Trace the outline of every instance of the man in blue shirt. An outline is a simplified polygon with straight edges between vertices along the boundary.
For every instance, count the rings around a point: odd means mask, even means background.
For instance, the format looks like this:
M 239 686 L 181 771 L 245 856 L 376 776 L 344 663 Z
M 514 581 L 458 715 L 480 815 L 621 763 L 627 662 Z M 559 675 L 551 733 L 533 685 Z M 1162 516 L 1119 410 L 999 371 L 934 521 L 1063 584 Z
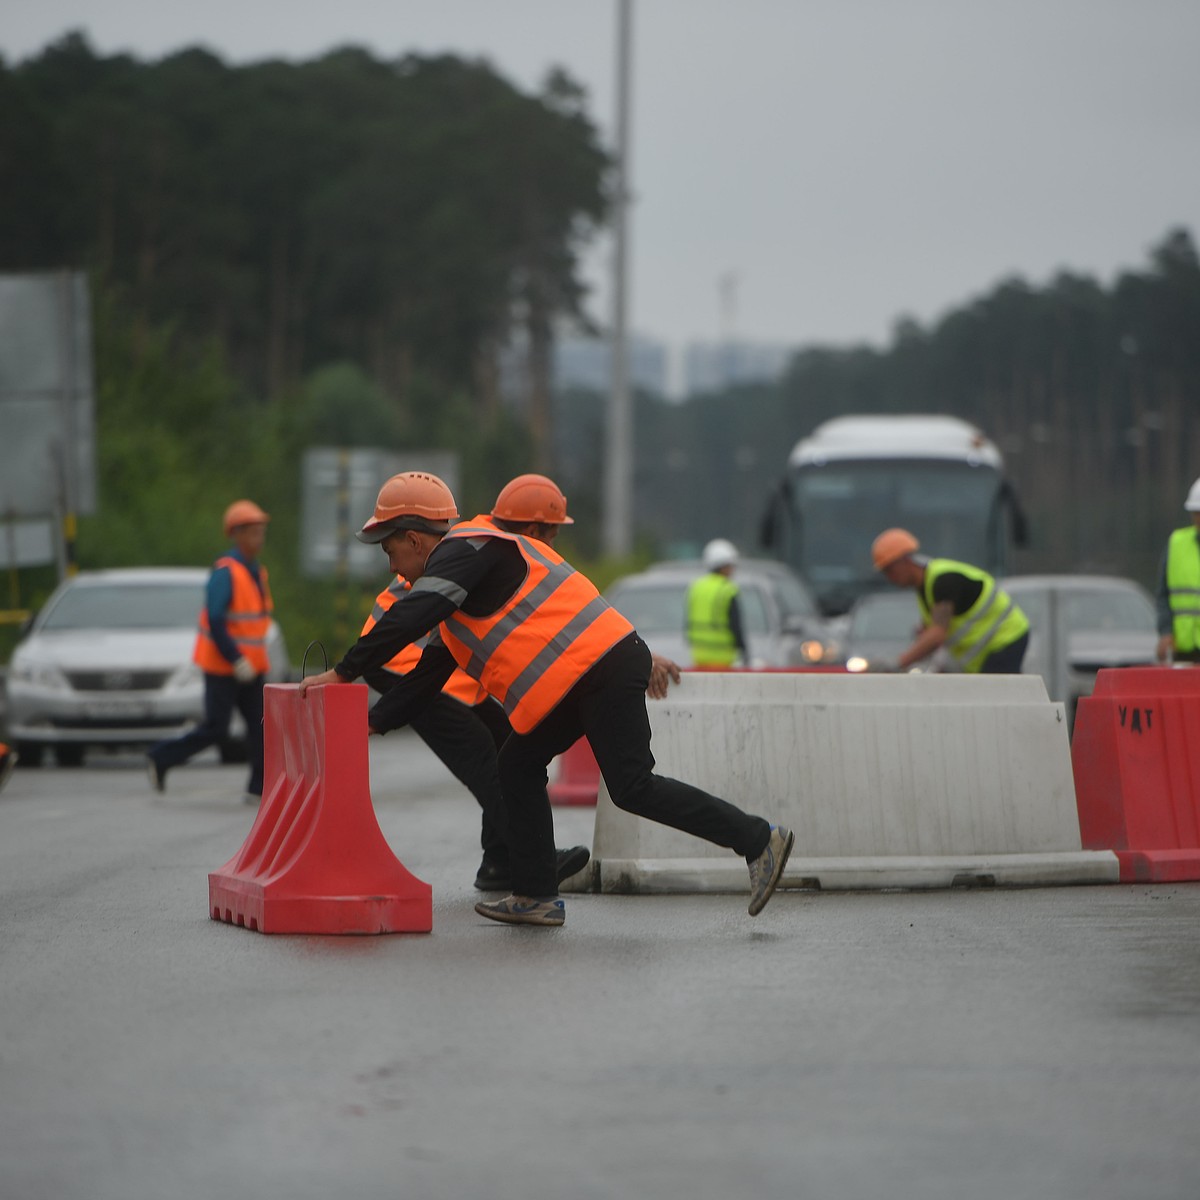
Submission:
M 197 727 L 177 737 L 156 743 L 148 752 L 148 773 L 154 790 L 163 792 L 167 772 L 205 749 L 221 742 L 227 735 L 235 706 L 241 713 L 246 723 L 246 742 L 250 773 L 245 797 L 246 803 L 258 803 L 263 790 L 263 687 L 269 665 L 266 646 L 272 604 L 266 569 L 258 561 L 270 516 L 250 500 L 238 500 L 227 508 L 222 525 L 233 546 L 215 563 L 209 578 L 193 658 L 205 675 L 205 718 Z

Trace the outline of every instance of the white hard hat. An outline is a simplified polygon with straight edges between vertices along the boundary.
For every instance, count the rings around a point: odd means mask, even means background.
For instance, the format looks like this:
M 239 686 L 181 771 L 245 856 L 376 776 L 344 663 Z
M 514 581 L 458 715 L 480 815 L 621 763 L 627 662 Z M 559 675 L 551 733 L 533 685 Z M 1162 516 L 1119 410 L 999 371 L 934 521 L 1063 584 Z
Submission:
M 1184 506 L 1185 510 L 1191 512 L 1200 512 L 1200 477 L 1192 485 L 1188 493 Z
M 718 538 L 710 541 L 704 548 L 702 558 L 705 569 L 712 570 L 735 564 L 738 560 L 738 550 L 729 540 Z

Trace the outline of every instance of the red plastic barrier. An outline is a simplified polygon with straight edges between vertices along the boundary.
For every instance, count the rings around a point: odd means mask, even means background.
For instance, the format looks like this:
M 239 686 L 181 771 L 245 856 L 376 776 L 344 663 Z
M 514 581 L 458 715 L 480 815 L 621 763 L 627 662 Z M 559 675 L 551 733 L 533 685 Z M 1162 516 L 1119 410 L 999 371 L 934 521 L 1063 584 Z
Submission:
M 599 768 L 587 737 L 582 737 L 559 757 L 557 779 L 549 785 L 547 790 L 551 804 L 561 806 L 575 806 L 596 805 L 600 779 Z
M 1071 749 L 1082 842 L 1085 849 L 1111 849 L 1118 855 L 1122 882 L 1200 880 L 1200 668 L 1145 668 L 1100 669 L 1093 694 L 1078 702 Z
M 257 818 L 239 853 L 209 878 L 209 909 L 211 917 L 264 933 L 365 934 L 430 931 L 432 927 L 432 889 L 404 867 L 388 846 L 379 827 L 370 798 L 367 738 L 367 687 L 358 684 L 314 687 L 303 700 L 296 685 L 267 685 L 264 705 L 265 787 Z

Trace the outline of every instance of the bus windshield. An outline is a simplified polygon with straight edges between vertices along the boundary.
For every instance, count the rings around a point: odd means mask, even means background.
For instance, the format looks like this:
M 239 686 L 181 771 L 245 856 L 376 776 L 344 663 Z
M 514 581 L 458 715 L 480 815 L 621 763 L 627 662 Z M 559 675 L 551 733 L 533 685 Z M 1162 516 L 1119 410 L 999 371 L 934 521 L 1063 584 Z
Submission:
M 997 499 L 1002 477 L 994 467 L 944 460 L 903 461 L 876 459 L 832 462 L 795 468 L 791 478 L 790 560 L 823 598 L 840 591 L 859 592 L 877 586 L 869 553 L 872 541 L 884 528 L 899 526 L 912 531 L 929 555 L 958 559 L 994 572 L 1001 570 L 1002 531 L 997 528 Z

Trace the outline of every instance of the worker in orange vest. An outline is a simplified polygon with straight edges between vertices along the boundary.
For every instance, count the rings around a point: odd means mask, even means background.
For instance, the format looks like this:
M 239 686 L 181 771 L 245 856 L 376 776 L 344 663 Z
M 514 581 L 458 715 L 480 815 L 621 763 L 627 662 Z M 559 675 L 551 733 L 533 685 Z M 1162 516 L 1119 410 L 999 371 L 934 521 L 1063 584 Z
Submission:
M 481 805 L 481 843 L 484 855 L 473 884 L 478 890 L 509 892 L 512 886 L 508 847 L 499 829 L 500 786 L 497 753 L 512 731 L 503 707 L 462 670 L 456 668 L 438 695 L 408 724 Z M 408 644 L 382 666 L 365 669 L 362 678 L 379 693 L 386 694 L 418 664 L 422 650 L 420 643 Z M 391 607 L 411 589 L 411 583 L 398 574 L 390 586 L 380 592 L 360 634 L 365 636 Z M 591 855 L 585 845 L 556 850 L 556 875 L 559 883 L 584 869 Z M 572 522 L 563 511 L 563 524 Z
M 168 771 L 226 738 L 235 706 L 245 719 L 249 778 L 244 798 L 247 803 L 258 803 L 263 791 L 263 690 L 269 665 L 267 642 L 273 606 L 266 569 L 258 560 L 264 544 L 269 515 L 251 500 L 241 499 L 230 504 L 223 515 L 223 531 L 232 543 L 228 551 L 215 561 L 207 583 L 205 607 L 201 611 L 193 658 L 204 674 L 204 720 L 190 731 L 152 745 L 147 754 L 150 783 L 157 792 L 163 792 Z
M 655 660 L 630 623 L 600 597 L 595 587 L 554 552 L 560 489 L 545 477 L 523 477 L 524 484 L 545 487 L 543 509 L 534 520 L 516 521 L 490 513 L 458 525 L 457 505 L 443 481 L 424 472 L 408 472 L 389 479 L 359 537 L 382 545 L 392 570 L 412 581 L 412 588 L 332 669 L 302 681 L 300 689 L 352 680 L 435 628 L 417 667 L 370 710 L 369 727 L 379 734 L 410 722 L 459 666 L 504 705 L 514 731 L 499 754 L 505 834 L 510 850 L 513 894 L 496 902 L 478 902 L 476 911 L 494 921 L 560 927 L 566 916 L 556 881 L 552 813 L 545 788 L 550 761 L 586 734 L 615 805 L 728 848 L 746 858 L 750 877 L 750 915 L 760 912 L 777 886 L 793 842 L 793 834 L 693 786 L 655 774 L 645 696 L 666 690 L 665 676 L 679 677 L 669 664 Z

